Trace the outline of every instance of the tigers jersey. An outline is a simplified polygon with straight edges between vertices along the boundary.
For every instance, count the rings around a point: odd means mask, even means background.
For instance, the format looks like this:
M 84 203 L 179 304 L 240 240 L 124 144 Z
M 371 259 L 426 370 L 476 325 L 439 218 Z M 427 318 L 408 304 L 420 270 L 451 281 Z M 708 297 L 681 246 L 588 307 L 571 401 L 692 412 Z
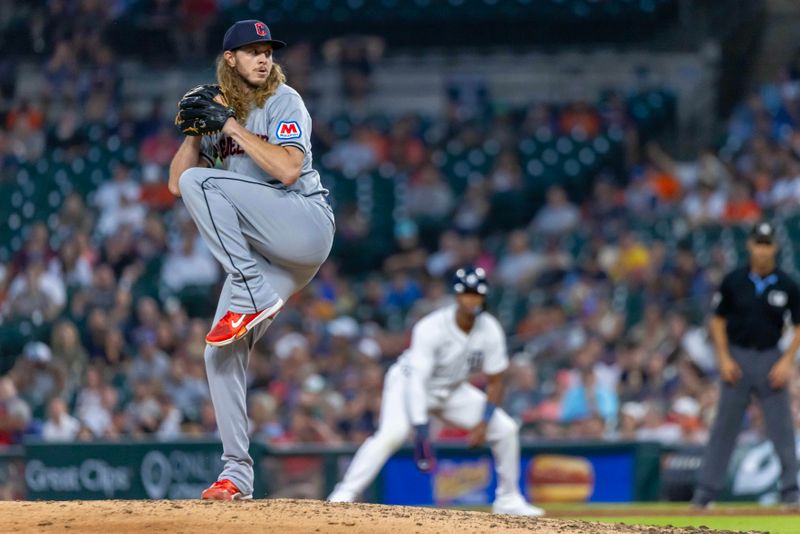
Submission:
M 286 84 L 282 84 L 266 101 L 263 107 L 257 107 L 252 109 L 245 123 L 245 128 L 271 144 L 296 147 L 305 153 L 299 179 L 295 184 L 286 187 L 256 164 L 232 138 L 221 132 L 203 137 L 200 155 L 212 168 L 217 158 L 221 160 L 224 169 L 258 179 L 275 186 L 297 192 L 306 196 L 329 193 L 322 186 L 319 174 L 312 166 L 313 162 L 310 137 L 312 124 L 310 116 L 300 95 Z
M 420 375 L 424 379 L 426 394 L 436 397 L 445 396 L 466 380 L 472 372 L 481 371 L 490 375 L 503 372 L 509 366 L 504 331 L 496 318 L 486 312 L 479 314 L 469 335 L 460 329 L 456 322 L 456 305 L 450 305 L 431 313 L 420 320 L 412 330 L 411 346 L 397 360 L 407 374 L 412 371 Z

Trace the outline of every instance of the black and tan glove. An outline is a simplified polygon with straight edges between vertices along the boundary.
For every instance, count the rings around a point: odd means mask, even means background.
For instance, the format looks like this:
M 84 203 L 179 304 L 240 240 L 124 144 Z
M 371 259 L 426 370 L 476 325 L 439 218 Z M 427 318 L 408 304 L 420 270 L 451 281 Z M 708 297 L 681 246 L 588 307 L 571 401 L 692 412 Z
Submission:
M 185 94 L 178 103 L 179 110 L 175 119 L 175 124 L 183 134 L 191 136 L 199 136 L 216 133 L 220 131 L 228 118 L 235 117 L 235 110 L 229 106 L 219 86 L 212 83 L 195 87 Z

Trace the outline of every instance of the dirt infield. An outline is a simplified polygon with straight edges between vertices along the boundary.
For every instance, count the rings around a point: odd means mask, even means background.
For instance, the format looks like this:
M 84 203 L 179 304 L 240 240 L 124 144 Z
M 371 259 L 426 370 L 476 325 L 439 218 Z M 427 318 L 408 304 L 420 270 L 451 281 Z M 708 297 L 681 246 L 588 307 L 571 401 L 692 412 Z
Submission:
M 192 501 L 96 501 L 0 502 L 0 531 L 19 533 L 52 533 L 56 532 L 117 534 L 166 532 L 191 534 L 196 533 L 212 534 L 269 532 L 278 534 L 289 533 L 344 533 L 351 534 L 374 533 L 443 533 L 475 534 L 494 533 L 517 533 L 556 534 L 577 533 L 600 534 L 623 533 L 656 534 L 662 533 L 677 534 L 724 532 L 705 529 L 649 527 L 591 523 L 570 519 L 544 518 L 540 519 L 499 516 L 481 512 L 358 504 L 334 504 L 317 501 L 279 500 L 259 500 L 231 503 Z

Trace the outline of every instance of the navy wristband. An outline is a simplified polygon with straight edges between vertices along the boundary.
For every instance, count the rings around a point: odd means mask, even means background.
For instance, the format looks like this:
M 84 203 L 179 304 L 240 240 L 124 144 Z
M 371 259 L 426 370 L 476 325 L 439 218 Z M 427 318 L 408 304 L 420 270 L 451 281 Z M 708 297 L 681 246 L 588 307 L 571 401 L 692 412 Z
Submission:
M 484 411 L 483 418 L 483 422 L 488 423 L 490 420 L 496 408 L 496 405 L 492 403 L 487 400 Z
M 429 435 L 429 426 L 426 422 L 426 424 L 415 425 L 414 427 L 415 431 L 415 435 L 417 439 L 428 439 Z

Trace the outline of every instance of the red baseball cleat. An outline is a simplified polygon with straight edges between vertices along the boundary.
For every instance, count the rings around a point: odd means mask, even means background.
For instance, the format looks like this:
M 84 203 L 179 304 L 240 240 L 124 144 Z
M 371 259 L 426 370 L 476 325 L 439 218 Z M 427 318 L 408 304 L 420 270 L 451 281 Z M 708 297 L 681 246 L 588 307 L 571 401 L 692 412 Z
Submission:
M 261 322 L 265 320 L 274 318 L 280 310 L 284 303 L 280 297 L 277 302 L 271 306 L 259 312 L 251 314 L 243 314 L 229 311 L 223 316 L 206 336 L 206 343 L 213 346 L 223 346 L 231 343 L 246 335 L 249 331 Z
M 247 500 L 252 499 L 252 495 L 243 495 L 233 482 L 226 479 L 217 481 L 201 493 L 201 499 L 207 500 L 231 501 L 236 500 Z

